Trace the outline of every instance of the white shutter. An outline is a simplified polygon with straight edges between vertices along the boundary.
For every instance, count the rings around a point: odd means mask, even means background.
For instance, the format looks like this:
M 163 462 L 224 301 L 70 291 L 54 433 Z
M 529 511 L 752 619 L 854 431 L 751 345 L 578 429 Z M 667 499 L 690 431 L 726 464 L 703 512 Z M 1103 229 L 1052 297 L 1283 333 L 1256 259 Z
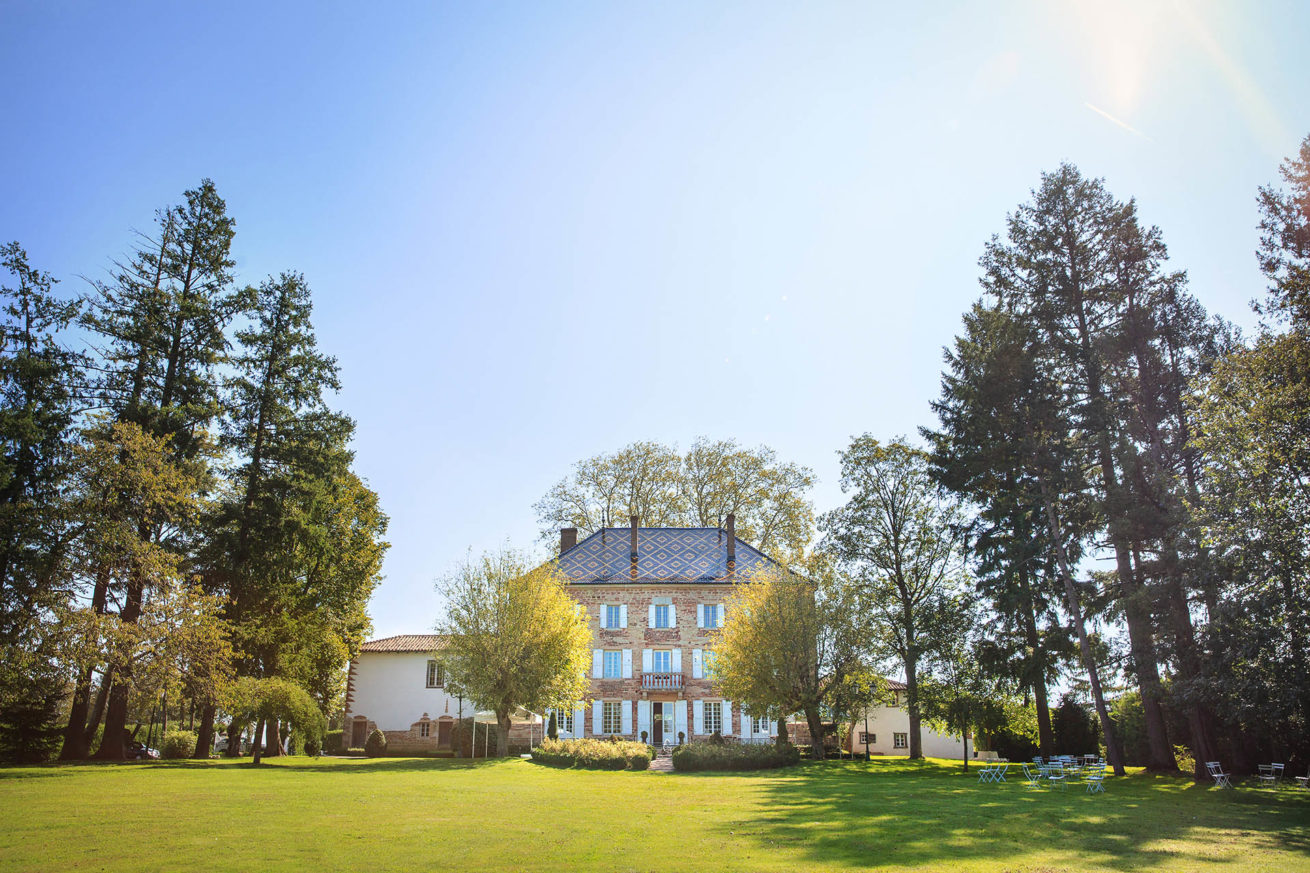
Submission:
M 727 736 L 732 734 L 732 706 L 731 701 L 725 700 L 722 703 L 722 715 L 723 735 Z
M 669 608 L 669 624 L 670 628 L 677 628 L 676 609 L 674 605 L 670 603 Z
M 704 604 L 697 604 L 697 628 L 705 628 Z
M 585 708 L 580 705 L 574 709 L 574 715 L 573 730 L 570 735 L 571 738 L 581 738 L 585 736 Z
M 722 628 L 726 622 L 726 615 L 724 603 L 719 603 L 717 606 L 717 613 L 718 627 Z
M 648 606 L 648 628 L 655 628 L 655 606 L 653 602 Z
M 631 736 L 633 733 L 632 720 L 632 705 L 631 701 L 625 700 L 620 702 L 621 714 L 621 733 L 625 736 Z
M 637 700 L 638 722 L 638 738 L 640 738 L 640 731 L 647 731 L 648 742 L 651 738 L 651 725 L 652 721 L 651 716 L 651 701 L 647 700 Z
M 601 678 L 603 674 L 603 650 L 597 649 L 593 651 L 593 668 L 592 672 L 593 678 Z
M 696 735 L 702 735 L 704 732 L 703 700 L 695 700 L 693 703 L 693 715 L 694 731 Z
M 703 657 L 701 649 L 692 649 L 692 678 L 697 679 L 703 678 Z
M 651 649 L 647 648 L 642 650 L 642 673 L 649 673 L 653 672 L 653 654 Z
M 673 736 L 668 738 L 669 742 L 676 742 L 678 732 L 683 733 L 685 737 L 687 732 L 686 711 L 686 707 L 682 701 L 676 701 L 673 705 L 675 715 L 674 720 L 674 732 Z
M 628 627 L 627 608 L 627 604 L 620 604 L 620 628 L 626 629 Z
M 603 604 L 599 606 L 599 627 L 602 629 L 606 629 L 606 605 Z
M 740 715 L 741 723 L 741 735 L 743 739 L 753 739 L 753 726 L 751 718 L 743 708 Z
M 671 652 L 671 672 L 677 674 L 682 672 L 681 648 L 674 648 Z
M 602 731 L 602 710 L 603 706 L 602 702 L 598 700 L 593 702 L 592 707 L 592 732 L 594 736 L 600 736 Z
M 633 654 L 631 649 L 622 649 L 622 678 L 628 679 L 633 678 Z
M 776 737 L 778 729 L 777 726 L 777 720 L 771 718 L 768 720 L 769 728 L 769 737 Z

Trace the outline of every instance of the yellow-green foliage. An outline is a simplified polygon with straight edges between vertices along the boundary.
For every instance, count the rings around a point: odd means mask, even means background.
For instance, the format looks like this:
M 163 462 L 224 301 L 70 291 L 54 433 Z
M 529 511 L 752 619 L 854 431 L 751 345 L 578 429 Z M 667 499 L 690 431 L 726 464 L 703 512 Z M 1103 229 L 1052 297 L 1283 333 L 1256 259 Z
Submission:
M 176 730 L 165 733 L 160 745 L 160 756 L 165 759 L 183 759 L 190 758 L 194 752 L 197 739 L 196 733 L 192 731 Z
M 611 770 L 648 770 L 652 757 L 651 747 L 643 743 L 629 741 L 596 739 L 576 739 L 552 740 L 548 738 L 532 751 L 533 760 L 553 766 Z

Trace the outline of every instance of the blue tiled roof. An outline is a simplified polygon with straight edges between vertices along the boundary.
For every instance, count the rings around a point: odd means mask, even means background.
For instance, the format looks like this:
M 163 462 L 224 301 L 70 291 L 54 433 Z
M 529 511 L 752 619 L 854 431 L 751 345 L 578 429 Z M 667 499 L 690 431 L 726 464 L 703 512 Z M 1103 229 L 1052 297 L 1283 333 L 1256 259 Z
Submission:
M 761 565 L 775 561 L 737 537 L 735 575 L 729 578 L 727 564 L 727 532 L 717 528 L 638 528 L 638 558 L 636 576 L 631 573 L 630 552 L 631 528 L 609 528 L 592 534 L 562 554 L 558 560 L 559 567 L 566 579 L 574 583 L 740 581 Z

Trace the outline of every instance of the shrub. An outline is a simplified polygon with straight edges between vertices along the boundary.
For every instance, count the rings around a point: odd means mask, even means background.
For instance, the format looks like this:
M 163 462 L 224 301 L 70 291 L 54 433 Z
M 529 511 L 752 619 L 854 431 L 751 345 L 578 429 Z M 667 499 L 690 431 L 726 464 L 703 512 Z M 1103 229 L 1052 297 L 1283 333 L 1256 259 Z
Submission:
M 191 731 L 177 730 L 165 732 L 160 744 L 160 757 L 166 759 L 183 759 L 190 758 L 194 753 L 197 741 L 197 734 Z
M 305 738 L 303 745 L 303 754 L 307 756 L 317 757 L 322 750 L 320 742 L 313 737 Z
M 794 765 L 800 761 L 800 750 L 792 745 L 781 746 L 770 744 L 742 744 L 697 742 L 680 746 L 672 753 L 672 763 L 675 770 L 691 772 L 713 770 L 751 770 L 776 768 Z
M 532 761 L 554 766 L 609 770 L 647 770 L 654 755 L 651 747 L 641 743 L 621 740 L 581 739 L 551 740 L 546 738 L 532 753 Z
M 385 736 L 380 729 L 375 728 L 367 738 L 364 749 L 365 753 L 368 757 L 380 757 L 386 754 L 387 742 Z
M 337 755 L 342 754 L 345 748 L 344 734 L 344 730 L 331 730 L 326 732 L 323 748 L 328 754 Z

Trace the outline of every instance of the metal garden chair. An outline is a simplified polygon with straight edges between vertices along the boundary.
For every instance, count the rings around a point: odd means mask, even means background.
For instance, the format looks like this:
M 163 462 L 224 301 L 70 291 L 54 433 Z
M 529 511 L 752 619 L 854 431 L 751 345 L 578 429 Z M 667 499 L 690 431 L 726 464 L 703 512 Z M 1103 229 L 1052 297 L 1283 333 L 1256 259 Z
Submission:
M 1263 783 L 1275 788 L 1282 777 L 1284 770 L 1284 763 L 1273 763 L 1258 765 L 1259 772 L 1256 777 Z
M 1233 788 L 1230 780 L 1229 775 L 1223 772 L 1220 762 L 1207 762 L 1206 764 L 1209 774 L 1215 781 L 1214 788 Z
M 1088 794 L 1097 793 L 1104 793 L 1104 772 L 1105 768 L 1103 765 L 1095 764 L 1088 767 L 1084 777 L 1086 784 L 1086 790 Z
M 1022 767 L 1023 774 L 1026 780 L 1026 787 L 1031 788 L 1040 788 L 1043 776 L 1040 765 L 1036 766 L 1023 762 Z

